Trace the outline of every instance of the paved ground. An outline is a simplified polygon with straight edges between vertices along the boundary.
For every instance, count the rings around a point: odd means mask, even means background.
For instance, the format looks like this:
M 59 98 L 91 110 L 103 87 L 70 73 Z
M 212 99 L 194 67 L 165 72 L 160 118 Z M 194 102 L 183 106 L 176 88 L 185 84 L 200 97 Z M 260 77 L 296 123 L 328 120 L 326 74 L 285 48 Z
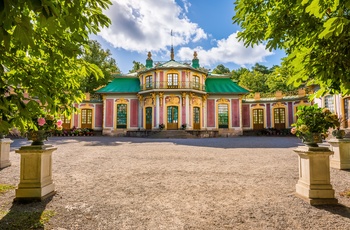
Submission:
M 230 229 L 350 229 L 350 199 L 339 194 L 350 189 L 350 171 L 331 169 L 331 181 L 340 205 L 313 207 L 293 195 L 298 178 L 297 154 L 292 150 L 302 143 L 295 137 L 251 137 L 196 139 L 158 139 L 99 137 L 52 137 L 48 143 L 53 144 L 59 149 L 53 153 L 53 176 L 56 186 L 57 194 L 44 202 L 25 204 L 12 203 L 14 196 L 14 189 L 0 196 L 0 229 L 7 229 L 12 223 L 11 214 L 18 210 L 43 212 L 50 211 L 54 214 L 45 225 L 45 229 Z M 19 156 L 14 150 L 30 142 L 17 138 L 11 146 L 10 159 L 13 165 L 0 171 L 0 183 L 17 185 L 19 181 Z

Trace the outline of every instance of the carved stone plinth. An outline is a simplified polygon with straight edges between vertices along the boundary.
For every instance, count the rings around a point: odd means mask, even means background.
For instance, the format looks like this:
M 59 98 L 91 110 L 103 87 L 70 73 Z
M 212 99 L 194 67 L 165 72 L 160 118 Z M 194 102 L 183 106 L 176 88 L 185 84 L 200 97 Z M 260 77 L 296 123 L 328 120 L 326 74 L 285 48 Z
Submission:
M 302 198 L 308 202 L 312 205 L 333 204 L 337 204 L 338 202 L 334 195 L 335 193 L 330 182 L 330 171 L 329 156 L 334 153 L 326 147 L 315 147 L 301 146 L 293 150 L 298 154 L 299 172 L 299 179 L 296 185 L 296 195 L 301 198 Z
M 331 139 L 327 142 L 331 145 L 331 152 L 332 150 L 335 154 L 330 156 L 330 167 L 338 169 L 350 169 L 350 139 L 346 138 L 342 139 Z
M 4 139 L 0 139 L 0 169 L 7 167 L 11 165 L 11 163 L 9 159 L 10 147 L 10 145 L 13 141 L 11 139 L 7 138 L 2 138 Z
M 52 152 L 56 150 L 57 148 L 50 145 L 40 145 L 36 146 L 24 146 L 15 152 L 21 154 L 20 173 L 20 182 L 16 191 L 16 196 L 15 200 L 42 200 L 50 196 L 55 194 L 55 187 L 52 178 Z

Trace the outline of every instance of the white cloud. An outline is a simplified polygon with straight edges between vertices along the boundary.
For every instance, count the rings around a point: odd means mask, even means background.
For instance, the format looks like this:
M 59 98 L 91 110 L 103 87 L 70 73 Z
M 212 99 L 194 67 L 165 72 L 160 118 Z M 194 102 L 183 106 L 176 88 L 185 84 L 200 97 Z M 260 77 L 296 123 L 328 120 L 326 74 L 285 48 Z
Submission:
M 165 51 L 172 41 L 174 46 L 187 44 L 191 41 L 197 41 L 207 38 L 207 34 L 197 24 L 192 22 L 186 17 L 186 13 L 191 5 L 187 0 L 183 0 L 185 11 L 173 0 L 122 0 L 112 0 L 113 5 L 105 13 L 112 21 L 110 28 L 103 28 L 99 34 L 107 41 L 117 48 L 122 48 L 126 50 L 143 53 L 147 51 Z M 170 31 L 173 30 L 173 38 L 171 40 Z
M 187 47 L 183 47 L 178 51 L 177 55 L 181 60 L 185 60 L 192 59 L 194 51 L 197 51 L 201 66 L 206 66 L 215 67 L 216 64 L 233 63 L 241 66 L 263 62 L 264 62 L 266 57 L 274 54 L 267 50 L 263 44 L 258 45 L 253 47 L 245 47 L 243 41 L 238 41 L 237 32 L 232 34 L 226 39 L 218 40 L 216 45 L 209 50 L 205 50 L 201 47 L 191 48 Z

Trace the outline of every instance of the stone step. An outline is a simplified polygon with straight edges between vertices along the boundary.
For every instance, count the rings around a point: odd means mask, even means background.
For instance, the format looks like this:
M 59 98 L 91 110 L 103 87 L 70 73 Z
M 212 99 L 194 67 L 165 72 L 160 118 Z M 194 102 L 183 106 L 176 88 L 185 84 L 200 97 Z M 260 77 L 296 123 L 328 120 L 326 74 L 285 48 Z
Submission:
M 149 138 L 160 138 L 158 139 L 165 138 L 163 139 L 169 138 L 182 139 L 193 138 L 197 138 L 197 137 L 189 133 L 184 130 L 163 130 L 159 132 L 149 136 Z

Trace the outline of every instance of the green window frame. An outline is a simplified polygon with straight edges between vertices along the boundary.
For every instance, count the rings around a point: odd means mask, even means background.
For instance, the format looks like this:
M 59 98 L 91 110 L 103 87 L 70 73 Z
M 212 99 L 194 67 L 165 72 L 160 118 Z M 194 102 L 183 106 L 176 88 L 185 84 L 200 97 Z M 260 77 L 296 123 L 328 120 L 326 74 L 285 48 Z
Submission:
M 127 128 L 127 104 L 118 104 L 117 107 L 117 128 Z
M 229 119 L 228 112 L 228 105 L 226 104 L 219 104 L 218 107 L 218 122 L 219 128 L 228 128 L 228 117 Z

